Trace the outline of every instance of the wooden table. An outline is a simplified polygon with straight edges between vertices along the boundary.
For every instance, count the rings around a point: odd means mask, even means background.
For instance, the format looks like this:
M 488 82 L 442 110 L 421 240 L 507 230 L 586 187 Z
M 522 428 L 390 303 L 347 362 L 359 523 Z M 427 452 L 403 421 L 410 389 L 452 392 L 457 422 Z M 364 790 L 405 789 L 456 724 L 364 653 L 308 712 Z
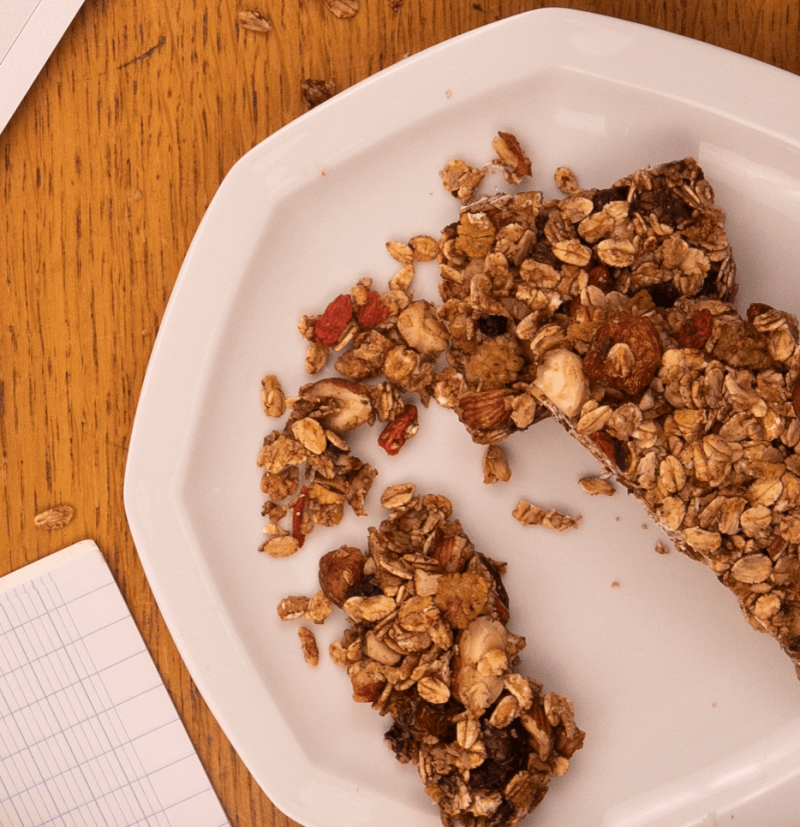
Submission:
M 800 74 L 800 8 L 795 0 L 595 0 L 548 3 L 520 0 L 361 0 L 361 9 L 350 19 L 335 18 L 322 0 L 193 0 L 169 4 L 159 0 L 88 0 L 0 139 L 0 265 L 3 269 L 0 306 L 0 469 L 3 484 L 0 576 L 82 538 L 94 538 L 104 552 L 232 824 L 243 827 L 290 824 L 258 788 L 206 707 L 175 648 L 150 591 L 127 526 L 122 499 L 123 472 L 135 408 L 156 333 L 185 252 L 204 213 L 227 171 L 248 150 L 309 108 L 300 88 L 305 79 L 332 81 L 337 92 L 413 53 L 494 20 L 545 5 L 567 6 L 612 15 L 700 39 Z M 75 508 L 74 520 L 63 529 L 49 531 L 34 524 L 34 516 L 62 502 Z M 244 29 L 238 12 L 256 10 L 272 23 L 267 34 Z

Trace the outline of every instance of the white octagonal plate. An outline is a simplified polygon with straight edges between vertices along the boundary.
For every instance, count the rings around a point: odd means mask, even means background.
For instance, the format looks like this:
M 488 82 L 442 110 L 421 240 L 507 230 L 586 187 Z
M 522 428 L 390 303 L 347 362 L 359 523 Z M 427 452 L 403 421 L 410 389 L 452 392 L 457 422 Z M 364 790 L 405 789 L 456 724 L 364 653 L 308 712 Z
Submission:
M 654 554 L 660 534 L 631 497 L 589 498 L 577 486 L 578 477 L 596 470 L 595 462 L 550 422 L 530 429 L 507 442 L 514 475 L 506 485 L 486 487 L 480 471 L 481 448 L 471 442 L 452 416 L 435 406 L 422 411 L 420 434 L 394 458 L 378 455 L 374 431 L 359 436 L 354 451 L 380 469 L 365 518 L 348 517 L 338 528 L 316 530 L 298 555 L 279 561 L 260 555 L 262 497 L 254 458 L 272 426 L 259 408 L 260 379 L 274 372 L 290 395 L 307 380 L 297 321 L 368 275 L 381 290 L 398 267 L 387 255 L 384 242 L 437 233 L 457 216 L 457 203 L 442 188 L 437 171 L 457 156 L 479 166 L 492 158 L 491 141 L 498 129 L 515 133 L 534 161 L 533 187 L 554 195 L 553 170 L 570 165 L 584 187 L 605 186 L 638 168 L 692 155 L 701 163 L 725 211 L 739 271 L 741 308 L 756 300 L 800 311 L 800 78 L 755 61 L 664 32 L 582 12 L 546 9 L 502 20 L 407 59 L 308 112 L 242 157 L 223 181 L 190 247 L 161 326 L 137 410 L 125 480 L 125 502 L 133 537 L 160 608 L 195 681 L 246 765 L 275 804 L 306 827 L 432 825 L 439 821 L 412 767 L 400 766 L 381 740 L 388 722 L 351 699 L 348 678 L 326 658 L 324 649 L 344 628 L 341 616 L 318 630 L 324 659 L 315 671 L 303 663 L 295 626 L 278 622 L 275 605 L 285 595 L 314 593 L 318 556 L 344 543 L 365 547 L 367 527 L 384 518 L 377 493 L 389 484 L 410 480 L 422 491 L 446 494 L 479 550 L 507 562 L 513 631 L 527 636 L 522 669 L 573 700 L 587 743 L 529 821 L 541 826 L 682 827 L 735 823 L 737 827 L 796 826 L 800 788 L 800 684 L 775 643 L 746 626 L 732 596 L 702 567 L 677 554 Z M 580 530 L 561 534 L 518 526 L 509 515 L 519 497 L 584 515 Z M 436 267 L 425 265 L 416 275 L 417 294 L 435 296 Z

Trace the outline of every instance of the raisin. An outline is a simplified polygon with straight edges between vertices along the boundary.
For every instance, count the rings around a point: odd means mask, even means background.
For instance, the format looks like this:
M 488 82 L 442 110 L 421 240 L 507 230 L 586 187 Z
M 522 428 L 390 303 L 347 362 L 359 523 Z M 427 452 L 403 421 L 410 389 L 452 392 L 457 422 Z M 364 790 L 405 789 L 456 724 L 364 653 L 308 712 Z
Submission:
M 492 315 L 490 316 L 483 316 L 479 318 L 478 323 L 479 330 L 487 337 L 494 337 L 502 335 L 507 332 L 508 325 L 508 321 L 507 317 L 500 315 Z
M 663 282 L 647 288 L 647 291 L 657 307 L 667 309 L 673 307 L 679 296 L 679 292 L 671 282 Z
M 525 768 L 530 751 L 529 738 L 518 719 L 502 730 L 485 723 L 483 729 L 483 739 L 488 758 L 478 767 L 470 772 L 470 785 L 473 789 L 482 788 L 493 790 L 503 790 L 510 779 L 517 773 Z

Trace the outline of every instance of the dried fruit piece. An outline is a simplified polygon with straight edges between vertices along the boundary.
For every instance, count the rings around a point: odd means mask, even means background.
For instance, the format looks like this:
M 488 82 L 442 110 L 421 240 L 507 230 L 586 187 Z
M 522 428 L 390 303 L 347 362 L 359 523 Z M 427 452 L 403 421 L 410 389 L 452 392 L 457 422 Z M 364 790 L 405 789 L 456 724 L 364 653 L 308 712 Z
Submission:
M 678 342 L 681 347 L 688 348 L 703 349 L 708 341 L 713 330 L 713 318 L 710 311 L 705 307 L 694 314 L 694 315 L 684 322 L 677 336 Z
M 381 434 L 378 441 L 380 446 L 390 455 L 396 455 L 405 443 L 417 433 L 419 428 L 417 408 L 413 405 L 405 405 L 402 411 L 387 424 Z
M 322 315 L 313 326 L 314 340 L 324 347 L 332 347 L 336 345 L 353 317 L 353 310 L 350 295 L 340 295 L 329 304 Z
M 356 318 L 358 323 L 361 328 L 367 330 L 375 328 L 389 317 L 391 313 L 390 308 L 382 302 L 378 293 L 374 291 L 367 291 L 365 303 L 358 309 Z
M 583 362 L 584 371 L 589 378 L 605 383 L 631 396 L 641 393 L 651 382 L 661 363 L 661 342 L 657 329 L 648 317 L 622 313 L 601 324 L 594 336 Z M 623 368 L 610 355 L 615 345 L 626 345 L 633 360 Z
M 304 512 L 309 490 L 308 486 L 303 486 L 300 491 L 300 494 L 292 506 L 292 537 L 297 541 L 297 548 L 301 548 L 304 544 L 306 535 L 304 531 L 303 520 Z

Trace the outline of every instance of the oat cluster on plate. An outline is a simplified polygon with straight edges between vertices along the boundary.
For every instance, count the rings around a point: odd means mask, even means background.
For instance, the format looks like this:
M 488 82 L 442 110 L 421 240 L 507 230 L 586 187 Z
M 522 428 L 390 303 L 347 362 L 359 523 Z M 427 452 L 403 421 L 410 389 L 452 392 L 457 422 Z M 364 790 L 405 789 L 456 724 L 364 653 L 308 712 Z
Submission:
M 604 189 L 581 189 L 572 171 L 560 167 L 554 178 L 563 196 L 551 200 L 519 186 L 531 173 L 531 163 L 513 134 L 499 133 L 493 144 L 497 157 L 483 168 L 454 160 L 441 171 L 443 185 L 462 203 L 456 217 L 436 238 L 424 235 L 386 245 L 400 267 L 383 292 L 365 278 L 317 314 L 302 317 L 299 329 L 309 342 L 306 370 L 318 375 L 330 362 L 337 375 L 309 382 L 290 401 L 287 423 L 268 437 L 261 452 L 269 536 L 262 549 L 276 556 L 295 552 L 313 526 L 337 523 L 347 502 L 359 513 L 376 471 L 350 455 L 346 436 L 353 427 L 380 422 L 379 445 L 393 455 L 424 426 L 417 409 L 433 402 L 451 409 L 477 444 L 485 445 L 484 480 L 489 484 L 508 480 L 512 472 L 501 446 L 505 439 L 551 415 L 601 462 L 605 473 L 580 485 L 590 493 L 613 494 L 612 480 L 632 492 L 683 553 L 706 564 L 738 598 L 745 616 L 756 629 L 772 634 L 798 668 L 800 664 L 800 354 L 796 316 L 762 304 L 752 304 L 743 318 L 735 309 L 735 266 L 721 211 L 699 165 L 691 158 L 639 170 Z M 444 821 L 487 826 L 515 823 L 522 814 L 506 788 L 491 813 L 481 811 L 488 799 L 472 793 L 471 778 L 482 778 L 494 762 L 484 727 L 507 701 L 494 700 L 479 713 L 464 702 L 451 664 L 464 656 L 464 628 L 436 656 L 431 676 L 418 671 L 382 685 L 380 697 L 368 699 L 395 719 L 389 739 L 400 759 L 416 761 L 429 793 L 440 804 Z M 456 784 L 433 794 L 419 730 L 406 751 L 407 698 L 443 710 L 455 702 L 464 718 L 459 749 L 475 734 L 482 744 Z M 382 593 L 396 603 L 391 621 L 348 614 L 352 627 L 334 657 L 356 675 L 369 668 L 345 653 L 378 651 L 375 641 L 401 655 L 388 629 L 398 629 L 402 601 L 419 598 L 415 573 L 406 573 L 402 595 Z M 512 514 L 523 523 L 561 529 L 579 527 L 579 519 L 521 501 Z M 418 262 L 437 261 L 441 277 L 438 303 L 415 299 L 413 287 Z M 502 693 L 518 704 L 515 733 L 544 762 L 520 701 L 504 673 Z M 370 561 L 380 570 L 373 542 L 384 546 L 403 520 L 401 508 L 370 535 Z M 478 189 L 486 175 L 499 169 L 515 191 L 482 197 Z M 438 590 L 451 574 L 427 558 L 437 585 L 427 596 L 439 623 L 444 615 Z M 284 399 L 275 379 L 268 376 L 264 389 L 265 409 L 282 414 Z M 414 514 L 429 506 L 431 524 L 450 525 L 432 498 L 414 498 Z M 575 726 L 552 718 L 538 683 L 527 681 L 551 728 Z M 431 553 L 418 530 L 406 548 L 420 560 Z M 500 632 L 506 664 L 513 664 L 515 637 Z M 566 759 L 580 744 L 567 734 L 569 748 L 555 755 Z M 379 596 L 353 593 L 357 603 Z M 495 576 L 498 564 L 480 564 Z M 566 766 L 556 760 L 549 774 Z

